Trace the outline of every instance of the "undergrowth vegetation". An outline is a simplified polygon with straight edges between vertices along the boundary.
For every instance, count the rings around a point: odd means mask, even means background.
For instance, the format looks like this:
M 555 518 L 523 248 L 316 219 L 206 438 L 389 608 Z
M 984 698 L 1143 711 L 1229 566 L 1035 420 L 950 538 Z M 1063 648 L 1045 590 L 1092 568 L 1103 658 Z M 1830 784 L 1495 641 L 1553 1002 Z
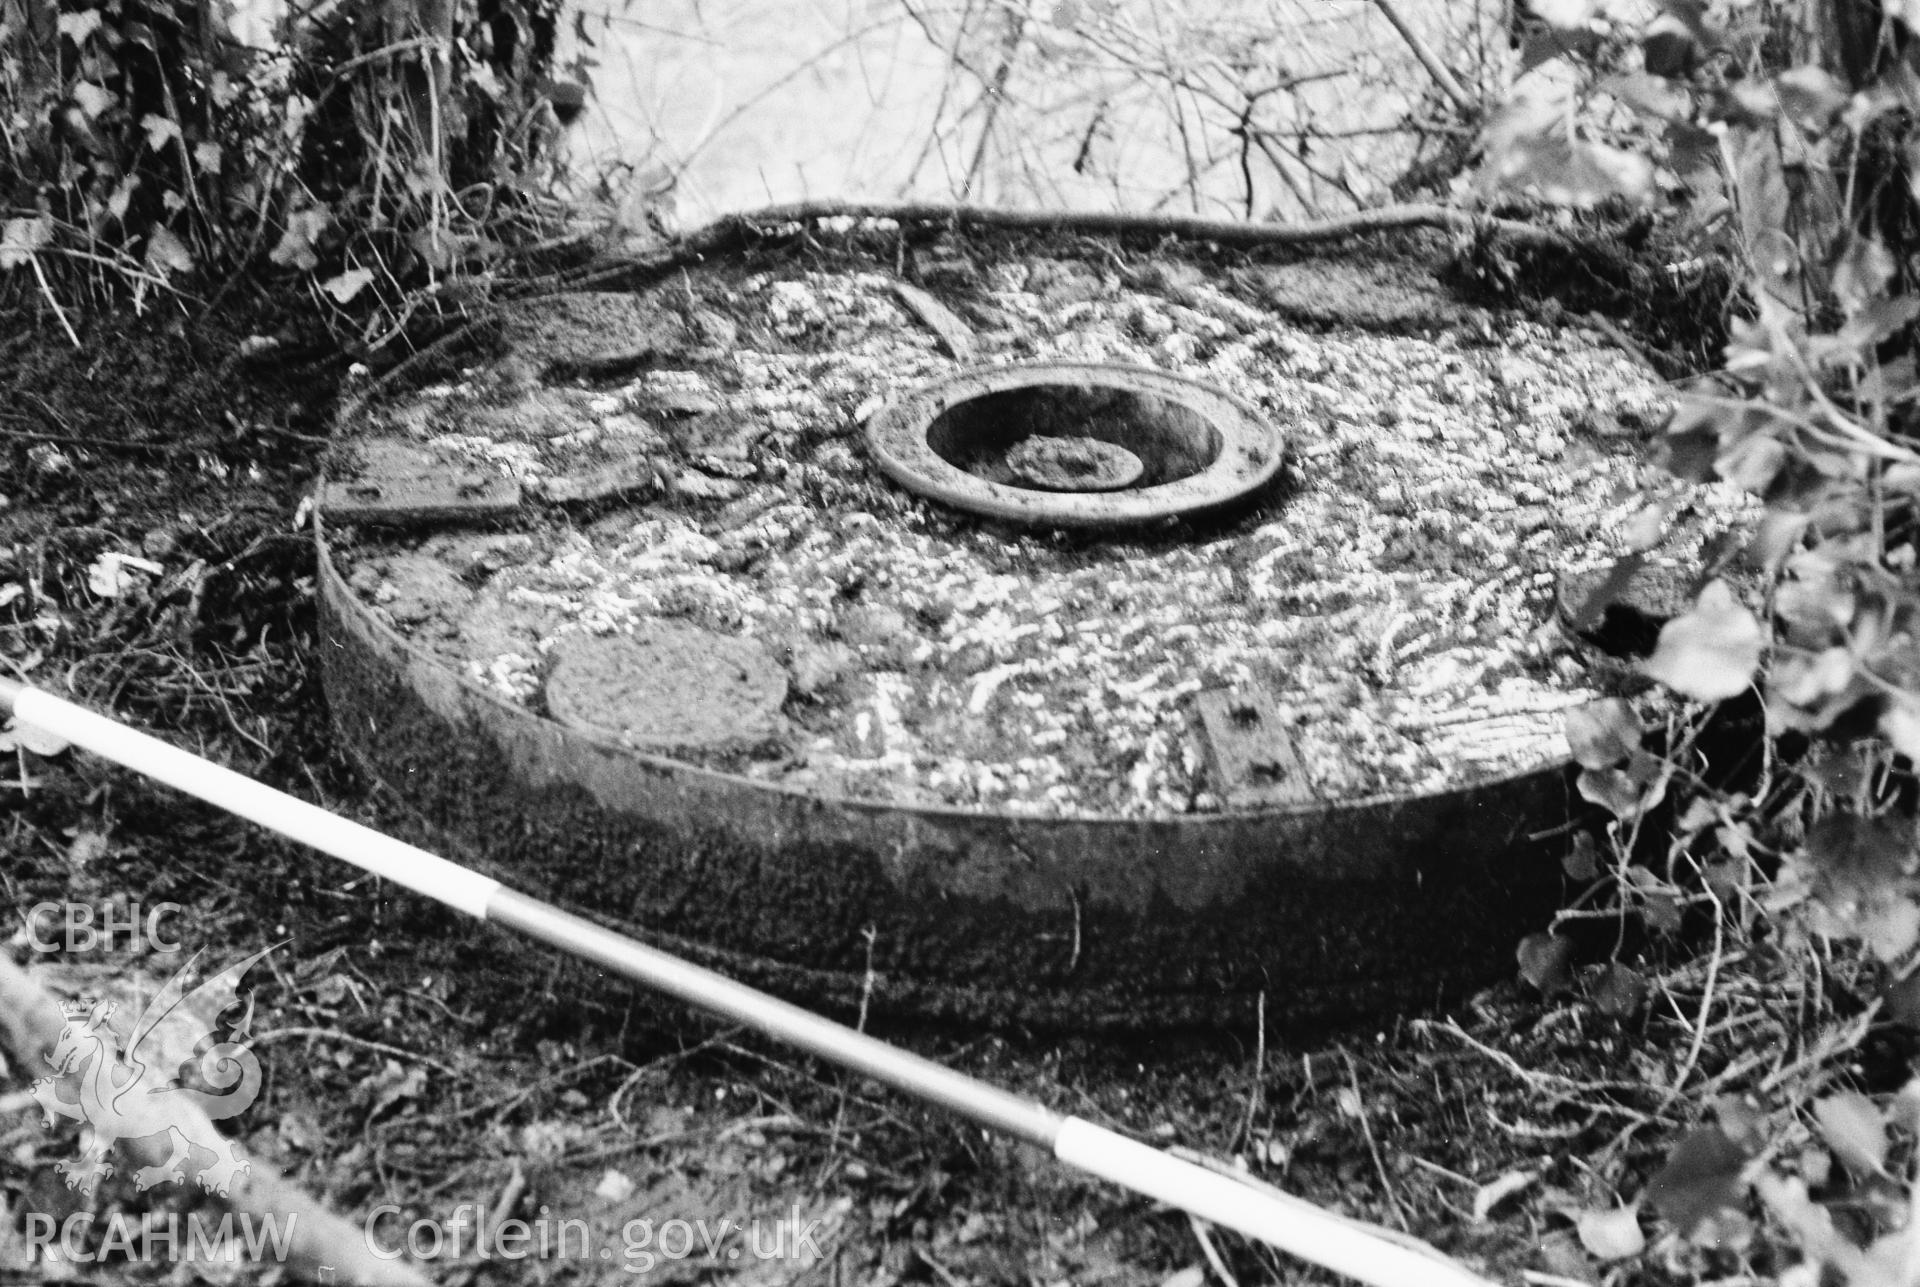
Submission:
M 1661 1106 L 1688 1109 L 1695 1122 L 1641 1196 L 1671 1232 L 1659 1251 L 1703 1274 L 1754 1268 L 1750 1194 L 1804 1254 L 1781 1281 L 1910 1284 L 1920 1249 L 1915 1139 L 1920 1138 L 1920 1080 L 1912 1080 L 1913 1035 L 1920 1025 L 1920 888 L 1915 859 L 1916 758 L 1920 758 L 1920 445 L 1911 236 L 1920 174 L 1920 16 L 1900 7 L 1671 1 L 1628 19 L 1606 4 L 1537 0 L 1524 77 L 1489 129 L 1481 189 L 1572 205 L 1651 205 L 1699 255 L 1732 262 L 1741 287 L 1721 368 L 1684 386 L 1659 452 L 1675 482 L 1655 489 L 1627 535 L 1630 552 L 1574 615 L 1592 620 L 1641 575 L 1681 499 L 1677 483 L 1729 479 L 1764 506 L 1748 542 L 1710 551 L 1639 673 L 1687 701 L 1649 727 L 1632 695 L 1599 703 L 1570 722 L 1581 794 L 1607 815 L 1603 844 L 1575 843 L 1567 870 L 1592 886 L 1584 900 L 1520 950 L 1523 974 L 1548 993 L 1582 992 L 1606 1015 L 1667 1010 L 1692 1032 Z M 1576 930 L 1593 921 L 1618 926 L 1613 940 L 1705 944 L 1706 963 L 1651 978 L 1622 961 L 1577 968 Z M 1638 1223 L 1595 1226 L 1589 1249 L 1615 1259 L 1641 1250 Z
M 109 303 L 130 294 L 136 309 L 160 292 L 205 291 L 257 266 L 310 294 L 321 311 L 347 324 L 344 307 L 371 290 L 381 301 L 359 339 L 376 343 L 462 278 L 566 230 L 568 212 L 556 193 L 554 140 L 584 91 L 575 82 L 553 79 L 555 6 L 552 0 L 471 0 L 467 3 L 293 5 L 277 0 L 202 5 L 181 0 L 105 0 L 100 4 L 5 0 L 0 18 L 0 276 L 31 284 L 73 338 L 72 305 Z

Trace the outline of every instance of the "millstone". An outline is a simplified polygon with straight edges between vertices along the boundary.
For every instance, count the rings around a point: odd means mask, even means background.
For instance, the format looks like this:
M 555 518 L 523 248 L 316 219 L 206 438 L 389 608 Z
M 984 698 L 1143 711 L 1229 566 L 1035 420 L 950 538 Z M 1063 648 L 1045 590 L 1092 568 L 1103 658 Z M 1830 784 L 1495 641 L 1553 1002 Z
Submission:
M 587 374 L 629 370 L 659 356 L 688 357 L 708 347 L 731 343 L 732 331 L 710 335 L 705 316 L 684 317 L 651 295 L 588 292 L 567 294 L 533 301 L 510 310 L 504 319 L 505 341 L 520 361 L 530 362 L 537 370 L 557 369 Z
M 1046 490 L 1082 492 L 1112 491 L 1129 487 L 1139 480 L 1146 468 L 1139 457 L 1124 447 L 1091 438 L 1040 436 L 1027 438 L 1009 451 L 1004 461 L 1017 483 Z
M 548 708 L 555 718 L 577 730 L 617 738 L 635 749 L 658 750 L 725 745 L 763 738 L 774 726 L 787 689 L 785 672 L 758 644 L 668 618 L 639 623 L 631 635 L 571 635 L 554 647 L 555 664 L 544 689 Z
M 1227 268 L 1207 249 L 949 235 L 964 274 L 919 272 L 896 224 L 691 254 L 636 299 L 546 305 L 465 377 L 377 397 L 351 425 L 315 529 L 328 700 L 343 746 L 465 849 L 533 894 L 648 936 L 749 983 L 873 1016 L 1159 1034 L 1204 1022 L 1238 1030 L 1432 1004 L 1512 972 L 1511 944 L 1560 906 L 1572 791 L 1563 722 L 1624 669 L 1543 629 L 1559 589 L 1563 619 L 1632 606 L 1655 628 L 1671 602 L 1612 582 L 1642 469 L 1631 439 L 1656 431 L 1672 401 L 1658 375 L 1596 332 L 1453 302 L 1423 241 L 1390 262 L 1364 246 Z M 516 490 L 516 508 L 402 526 L 357 497 L 359 444 L 384 437 Z M 1092 493 L 1016 483 L 1009 456 L 1031 438 L 1112 441 L 1145 465 L 1133 486 Z M 1646 563 L 1693 567 L 1751 517 L 1722 484 L 1688 493 Z M 905 272 L 977 329 L 966 361 L 896 286 Z M 1356 282 L 1376 288 L 1354 320 L 1298 325 L 1311 308 L 1342 309 Z M 602 370 L 594 329 L 633 366 Z

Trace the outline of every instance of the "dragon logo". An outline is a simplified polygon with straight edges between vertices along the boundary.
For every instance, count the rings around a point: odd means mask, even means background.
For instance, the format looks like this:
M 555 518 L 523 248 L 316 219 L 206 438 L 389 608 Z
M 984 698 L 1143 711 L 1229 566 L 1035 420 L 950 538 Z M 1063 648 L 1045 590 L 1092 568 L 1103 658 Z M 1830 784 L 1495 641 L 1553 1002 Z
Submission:
M 34 1082 L 30 1092 L 45 1112 L 49 1127 L 61 1116 L 83 1123 L 81 1155 L 56 1165 L 67 1186 L 88 1195 L 113 1168 L 106 1155 L 116 1142 L 167 1135 L 169 1155 L 165 1162 L 135 1170 L 135 1186 L 142 1191 L 169 1180 L 185 1182 L 187 1165 L 196 1150 L 214 1156 L 199 1172 L 198 1181 L 206 1191 L 225 1196 L 234 1177 L 251 1167 L 236 1151 L 236 1144 L 208 1128 L 208 1120 L 228 1119 L 250 1108 L 262 1086 L 262 1067 L 249 1045 L 252 999 L 226 1039 L 214 1041 L 220 1017 L 237 1003 L 237 984 L 249 969 L 275 948 L 271 947 L 228 966 L 189 991 L 185 979 L 199 957 L 197 953 L 163 985 L 135 1023 L 123 1051 L 107 1022 L 115 1007 L 110 1001 L 68 1008 L 66 1024 L 48 1060 L 55 1072 Z M 207 1087 L 182 1084 L 183 1073 Z M 197 1107 L 199 1114 L 182 1114 L 181 1106 Z

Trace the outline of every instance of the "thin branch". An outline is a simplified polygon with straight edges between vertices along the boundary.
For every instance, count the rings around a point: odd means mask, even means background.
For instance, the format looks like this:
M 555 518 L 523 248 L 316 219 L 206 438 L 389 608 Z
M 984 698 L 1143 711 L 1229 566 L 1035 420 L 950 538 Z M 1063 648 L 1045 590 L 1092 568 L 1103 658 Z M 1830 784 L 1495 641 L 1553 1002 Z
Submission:
M 1402 37 L 1416 58 L 1433 78 L 1436 84 L 1464 115 L 1472 116 L 1477 114 L 1479 106 L 1427 43 L 1398 10 L 1395 0 L 1374 0 L 1375 5 Z
M 1270 223 L 1185 216 L 1157 216 L 1101 211 L 1037 211 L 943 203 L 844 202 L 827 200 L 778 205 L 721 219 L 681 241 L 667 253 L 676 255 L 702 250 L 744 233 L 759 235 L 770 226 L 788 223 L 811 223 L 830 218 L 889 219 L 901 222 L 939 222 L 955 226 L 1065 231 L 1093 235 L 1172 236 L 1230 246 L 1301 245 L 1343 240 L 1376 232 L 1428 228 L 1461 233 L 1490 232 L 1531 248 L 1578 252 L 1579 243 L 1555 231 L 1519 221 L 1476 216 L 1461 210 L 1437 205 L 1400 205 L 1380 207 L 1335 217 L 1292 223 Z

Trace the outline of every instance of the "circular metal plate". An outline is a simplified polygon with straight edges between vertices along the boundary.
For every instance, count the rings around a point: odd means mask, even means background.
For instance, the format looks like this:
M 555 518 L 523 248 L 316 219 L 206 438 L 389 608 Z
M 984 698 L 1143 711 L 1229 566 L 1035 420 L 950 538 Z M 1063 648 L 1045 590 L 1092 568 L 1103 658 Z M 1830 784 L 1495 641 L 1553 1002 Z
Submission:
M 771 730 L 786 694 L 786 673 L 758 644 L 672 620 L 643 622 L 631 635 L 570 636 L 555 647 L 555 663 L 544 690 L 550 712 L 563 723 L 581 731 L 613 737 L 634 748 L 658 750 L 721 745 L 760 738 Z

